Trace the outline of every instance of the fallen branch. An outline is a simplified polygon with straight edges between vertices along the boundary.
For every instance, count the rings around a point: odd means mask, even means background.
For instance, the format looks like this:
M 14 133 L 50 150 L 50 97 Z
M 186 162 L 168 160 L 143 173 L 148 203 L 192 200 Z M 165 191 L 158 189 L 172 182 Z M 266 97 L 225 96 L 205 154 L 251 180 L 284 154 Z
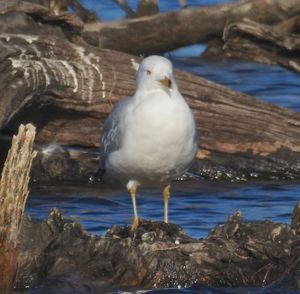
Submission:
M 110 23 L 105 23 L 97 22 L 85 24 L 84 29 L 82 34 L 87 42 L 93 45 L 134 54 L 150 54 L 169 51 L 185 46 L 201 42 L 205 42 L 211 39 L 216 38 L 221 39 L 225 25 L 242 20 L 244 18 L 248 18 L 254 21 L 261 22 L 265 24 L 274 24 L 296 15 L 300 13 L 300 0 L 241 0 L 233 3 L 194 8 L 188 8 L 177 11 L 162 13 L 156 15 Z
M 213 46 L 206 51 L 205 56 L 217 56 L 224 55 L 228 57 L 250 60 L 263 63 L 272 64 L 278 64 L 300 73 L 300 59 L 298 53 L 300 49 L 300 36 L 292 33 L 288 33 L 288 31 L 293 31 L 299 20 L 298 17 L 286 21 L 280 25 L 273 27 L 248 20 L 242 21 L 244 22 L 232 23 L 225 27 L 223 37 L 224 43 L 219 47 Z
M 88 11 L 76 0 L 68 0 L 64 1 L 50 0 L 49 2 L 49 6 L 46 6 L 32 2 L 20 0 L 9 4 L 4 5 L 0 5 L 0 15 L 8 15 L 12 13 L 25 13 L 40 18 L 42 21 L 47 22 L 58 23 L 67 25 L 68 28 L 72 28 L 76 30 L 81 30 L 83 27 L 85 21 L 95 21 L 96 17 L 94 13 Z M 76 14 L 68 12 L 68 7 L 72 8 Z

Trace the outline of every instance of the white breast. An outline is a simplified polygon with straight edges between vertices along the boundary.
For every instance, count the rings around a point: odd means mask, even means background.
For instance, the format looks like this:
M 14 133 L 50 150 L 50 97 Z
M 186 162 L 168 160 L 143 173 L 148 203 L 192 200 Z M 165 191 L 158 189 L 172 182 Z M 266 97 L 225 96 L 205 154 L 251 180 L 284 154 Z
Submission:
M 141 101 L 137 100 L 129 113 L 129 110 L 124 118 L 125 126 L 125 131 L 121 149 L 110 154 L 108 159 L 107 170 L 112 172 L 126 181 L 131 180 L 136 180 L 142 184 L 145 182 L 166 182 L 181 175 L 190 165 L 195 155 L 196 150 L 195 137 L 195 126 L 193 117 L 191 112 L 185 101 L 177 91 L 171 97 L 167 94 L 154 95 L 152 94 Z

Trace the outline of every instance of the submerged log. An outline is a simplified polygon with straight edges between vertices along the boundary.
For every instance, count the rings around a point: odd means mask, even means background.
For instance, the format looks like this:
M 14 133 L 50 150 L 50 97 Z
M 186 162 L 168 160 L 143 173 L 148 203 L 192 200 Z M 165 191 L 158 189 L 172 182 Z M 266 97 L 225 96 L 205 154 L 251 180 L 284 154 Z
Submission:
M 35 153 L 33 150 L 33 143 L 35 136 L 35 128 L 30 124 L 25 126 L 21 125 L 18 134 L 13 138 L 12 145 L 7 157 L 2 173 L 0 183 L 0 270 L 0 293 L 5 294 L 12 293 L 13 285 L 17 267 L 17 260 L 19 245 L 19 235 L 22 224 L 25 205 L 28 194 L 29 173 Z
M 232 58 L 244 59 L 269 64 L 277 64 L 293 70 L 300 73 L 300 58 L 299 54 L 300 46 L 300 35 L 293 32 L 298 29 L 299 16 L 291 18 L 273 27 L 248 20 L 243 20 L 242 22 L 232 23 L 225 27 L 223 37 L 224 44 L 221 44 L 220 50 L 216 50 L 214 46 L 205 53 L 205 56 L 222 55 Z
M 120 21 L 111 23 L 93 22 L 85 24 L 82 34 L 86 41 L 93 45 L 103 48 L 107 48 L 134 54 L 150 54 L 169 51 L 185 46 L 201 42 L 205 42 L 213 38 L 217 38 L 221 39 L 225 25 L 242 20 L 244 18 L 248 18 L 261 23 L 272 24 L 279 22 L 296 15 L 300 13 L 300 0 L 242 0 L 224 4 L 193 8 L 188 8 L 177 11 L 162 13 L 152 16 Z
M 101 125 L 116 101 L 123 97 L 134 93 L 135 85 L 135 70 L 132 64 L 133 56 L 118 52 L 90 47 L 85 44 L 79 46 L 59 37 L 15 34 L 0 34 L 0 85 L 7 90 L 0 93 L 0 129 L 7 134 L 13 133 L 20 122 L 33 122 L 37 127 L 37 142 L 42 145 L 53 142 L 66 146 L 79 146 L 84 148 L 97 150 L 99 146 Z M 210 178 L 245 179 L 253 177 L 280 178 L 294 178 L 300 176 L 300 114 L 295 112 L 266 103 L 247 95 L 235 92 L 191 74 L 175 70 L 175 76 L 181 92 L 194 112 L 199 136 L 199 150 L 195 170 Z M 93 161 L 90 172 L 96 169 L 97 163 Z M 78 176 L 83 170 L 78 166 Z M 50 151 L 41 154 L 51 155 Z
M 294 215 L 292 229 L 286 224 L 274 223 L 270 221 L 262 221 L 255 223 L 245 222 L 239 212 L 229 218 L 227 222 L 214 228 L 205 239 L 194 239 L 186 235 L 180 226 L 158 222 L 142 221 L 140 227 L 133 233 L 128 226 L 121 227 L 115 226 L 111 227 L 104 236 L 88 235 L 78 223 L 65 219 L 55 208 L 49 215 L 47 219 L 40 223 L 28 217 L 24 223 L 22 235 L 22 249 L 18 259 L 19 267 L 15 285 L 16 290 L 34 287 L 41 291 L 46 288 L 48 292 L 56 288 L 62 290 L 79 290 L 84 289 L 93 293 L 101 293 L 121 289 L 133 290 L 140 289 L 189 287 L 194 284 L 199 284 L 215 287 L 267 287 L 271 294 L 272 289 L 299 289 L 297 283 L 299 279 L 295 265 L 295 258 L 299 260 L 297 251 L 292 250 L 292 245 L 298 238 L 294 228 L 299 226 L 299 215 Z M 294 214 L 299 214 L 299 209 L 295 209 Z M 289 283 L 284 282 L 288 279 Z

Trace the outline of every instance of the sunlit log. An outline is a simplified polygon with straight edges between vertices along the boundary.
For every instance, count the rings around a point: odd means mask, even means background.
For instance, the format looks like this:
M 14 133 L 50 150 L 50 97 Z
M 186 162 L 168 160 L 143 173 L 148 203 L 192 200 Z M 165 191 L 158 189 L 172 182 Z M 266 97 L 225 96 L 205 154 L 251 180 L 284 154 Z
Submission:
M 3 73 L 0 77 L 0 84 L 7 90 L 0 93 L 0 127 L 7 132 L 13 132 L 20 122 L 33 122 L 37 127 L 37 142 L 42 143 L 55 141 L 60 144 L 94 148 L 99 146 L 101 125 L 116 101 L 135 92 L 135 72 L 133 60 L 140 62 L 136 57 L 115 51 L 93 48 L 84 43 L 80 46 L 59 37 L 13 34 L 0 34 L 0 68 Z M 300 173 L 300 117 L 299 113 L 266 103 L 248 95 L 235 92 L 186 72 L 174 71 L 180 90 L 194 112 L 199 136 L 199 150 L 195 169 L 202 174 L 214 178 L 244 179 L 249 177 L 286 178 L 298 177 Z
M 12 293 L 13 285 L 17 267 L 17 258 L 19 247 L 19 237 L 22 224 L 25 205 L 28 193 L 29 174 L 33 158 L 35 157 L 35 151 L 33 151 L 33 143 L 35 136 L 35 128 L 30 124 L 25 126 L 21 125 L 18 134 L 12 139 L 12 145 L 7 157 L 2 173 L 0 183 L 0 269 L 0 293 L 4 294 L 8 294 Z

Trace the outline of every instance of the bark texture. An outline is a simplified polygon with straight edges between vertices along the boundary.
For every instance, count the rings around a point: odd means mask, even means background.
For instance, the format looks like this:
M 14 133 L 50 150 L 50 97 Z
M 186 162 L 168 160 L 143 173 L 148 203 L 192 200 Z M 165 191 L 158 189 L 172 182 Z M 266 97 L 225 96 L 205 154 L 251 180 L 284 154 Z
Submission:
M 156 15 L 110 23 L 93 22 L 85 24 L 82 34 L 86 41 L 93 45 L 103 48 L 107 48 L 134 54 L 151 54 L 169 51 L 185 46 L 201 42 L 205 42 L 214 38 L 221 39 L 225 25 L 239 21 L 245 18 L 264 24 L 274 24 L 293 16 L 298 15 L 300 11 L 300 0 L 242 0 L 227 4 L 188 8 L 177 11 L 162 13 Z
M 95 14 L 87 11 L 77 0 L 51 1 L 43 0 L 38 4 L 27 1 L 13 1 L 9 3 L 0 4 L 0 16 L 1 32 L 33 33 L 61 35 L 70 39 L 75 43 L 81 42 L 81 36 L 89 43 L 97 47 L 113 49 L 135 54 L 149 54 L 174 50 L 180 47 L 201 42 L 207 42 L 209 46 L 206 56 L 224 56 L 252 60 L 267 63 L 274 63 L 282 65 L 299 72 L 299 62 L 297 46 L 299 42 L 299 14 L 300 0 L 243 0 L 225 4 L 191 8 L 132 19 L 106 23 L 96 20 Z M 135 13 L 124 0 L 114 1 L 133 18 L 144 13 Z M 157 13 L 156 0 L 140 1 L 142 7 L 150 5 L 156 8 L 152 12 L 147 8 L 145 13 Z M 68 8 L 73 10 L 76 14 L 68 12 Z M 224 36 L 225 45 L 221 37 Z
M 7 157 L 2 173 L 0 183 L 0 265 L 0 293 L 7 294 L 12 293 L 13 285 L 17 267 L 17 258 L 18 254 L 20 229 L 22 224 L 25 205 L 28 194 L 29 173 L 35 153 L 33 150 L 33 143 L 35 136 L 35 128 L 31 125 L 22 126 L 21 124 L 18 134 L 13 138 L 12 145 Z
M 270 26 L 254 22 L 249 20 L 245 20 L 242 22 L 232 23 L 225 27 L 223 38 L 224 43 L 220 51 L 213 47 L 213 53 L 210 55 L 210 48 L 205 56 L 221 54 L 220 53 L 228 57 L 251 60 L 258 62 L 270 64 L 278 64 L 300 73 L 300 58 L 299 54 L 300 46 L 300 36 L 294 32 L 299 28 L 299 15 L 274 26 Z
M 297 290 L 299 286 L 299 277 L 298 273 L 299 263 L 299 238 L 298 234 L 300 205 L 294 208 L 293 221 L 293 226 L 265 221 L 254 223 L 244 222 L 240 211 L 230 217 L 226 223 L 215 228 L 211 231 L 207 238 L 198 240 L 187 236 L 179 226 L 157 222 L 143 221 L 135 233 L 131 232 L 130 227 L 112 226 L 104 236 L 88 235 L 78 223 L 66 219 L 56 210 L 52 210 L 48 218 L 40 224 L 31 218 L 27 218 L 23 228 L 22 241 L 22 249 L 19 259 L 19 268 L 15 286 L 18 290 L 34 287 L 42 293 L 44 289 L 54 294 L 54 290 L 81 293 L 104 293 L 110 291 L 122 289 L 130 290 L 141 289 L 187 287 L 197 284 L 215 287 L 264 287 L 272 293 L 286 288 Z
M 80 146 L 84 148 L 99 148 L 101 125 L 116 101 L 125 96 L 133 95 L 135 87 L 135 71 L 132 60 L 139 62 L 138 58 L 119 52 L 91 47 L 84 43 L 80 46 L 59 37 L 2 33 L 0 37 L 0 85 L 7 90 L 0 93 L 0 127 L 3 133 L 11 133 L 15 131 L 20 122 L 33 122 L 37 127 L 37 143 L 48 144 L 53 141 L 66 146 Z M 194 112 L 199 136 L 199 150 L 195 169 L 202 174 L 211 178 L 244 179 L 251 177 L 284 178 L 292 178 L 299 177 L 300 145 L 300 117 L 298 113 L 263 102 L 250 96 L 235 92 L 191 74 L 175 70 L 175 76 L 181 92 Z M 51 155 L 51 152 L 43 152 L 44 155 Z M 96 169 L 96 163 L 92 168 Z

